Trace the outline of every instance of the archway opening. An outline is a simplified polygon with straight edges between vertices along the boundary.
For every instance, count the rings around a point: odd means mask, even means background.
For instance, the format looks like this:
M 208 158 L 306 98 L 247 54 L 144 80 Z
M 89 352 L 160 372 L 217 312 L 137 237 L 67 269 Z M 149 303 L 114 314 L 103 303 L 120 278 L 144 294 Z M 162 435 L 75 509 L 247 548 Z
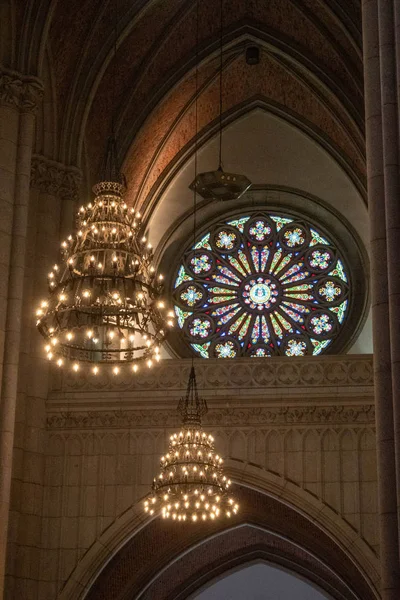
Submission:
M 256 562 L 227 572 L 192 594 L 187 600 L 218 600 L 222 598 L 233 600 L 270 600 L 284 600 L 288 598 L 295 598 L 299 600 L 329 600 L 333 598 L 307 581 L 288 571 L 264 562 Z

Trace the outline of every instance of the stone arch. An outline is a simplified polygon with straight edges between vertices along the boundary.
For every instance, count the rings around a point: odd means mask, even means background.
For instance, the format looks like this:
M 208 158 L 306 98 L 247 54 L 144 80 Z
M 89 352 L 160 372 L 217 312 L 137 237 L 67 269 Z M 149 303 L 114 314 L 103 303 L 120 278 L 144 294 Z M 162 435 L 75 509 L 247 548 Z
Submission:
M 184 598 L 187 591 L 185 582 L 197 586 L 212 572 L 212 577 L 232 566 L 242 556 L 241 563 L 259 557 L 281 564 L 299 572 L 304 568 L 303 575 L 313 580 L 312 572 L 322 579 L 331 581 L 329 589 L 338 589 L 340 593 L 333 597 L 341 600 L 348 599 L 371 600 L 378 597 L 378 562 L 376 556 L 352 528 L 333 511 L 309 494 L 297 486 L 253 465 L 239 465 L 234 461 L 227 461 L 228 473 L 242 484 L 234 487 L 242 509 L 234 522 L 208 524 L 200 530 L 188 528 L 171 537 L 170 524 L 160 519 L 145 520 L 139 503 L 122 514 L 89 549 L 71 575 L 59 596 L 59 600 L 100 600 L 111 597 L 115 600 L 122 598 L 161 598 L 152 587 L 150 595 L 144 595 L 146 584 L 166 574 L 167 582 L 169 570 L 175 564 L 177 559 L 186 561 L 179 566 L 195 565 L 194 569 L 187 571 L 184 582 L 175 582 L 176 586 L 164 588 L 172 593 L 164 598 Z M 206 549 L 205 544 L 211 549 L 225 548 L 222 560 L 201 566 L 199 548 Z M 227 556 L 234 543 L 239 550 Z M 104 595 L 105 590 L 113 590 L 110 596 Z M 184 583 L 184 592 L 178 587 Z

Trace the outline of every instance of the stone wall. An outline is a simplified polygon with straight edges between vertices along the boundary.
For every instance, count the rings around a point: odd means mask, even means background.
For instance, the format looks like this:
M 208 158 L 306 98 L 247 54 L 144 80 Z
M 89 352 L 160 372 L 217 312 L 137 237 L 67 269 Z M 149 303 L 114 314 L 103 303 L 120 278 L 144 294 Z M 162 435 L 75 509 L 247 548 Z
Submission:
M 226 459 L 226 466 L 238 482 L 244 483 L 239 473 L 257 467 L 274 480 L 276 489 L 288 487 L 301 503 L 305 497 L 313 504 L 329 507 L 343 526 L 350 528 L 368 563 L 377 553 L 377 484 L 375 452 L 372 361 L 369 356 L 326 357 L 317 358 L 217 361 L 199 361 L 196 368 L 199 387 L 210 407 L 203 424 L 215 434 L 217 448 Z M 165 452 L 167 435 L 179 425 L 176 403 L 185 390 L 190 365 L 189 361 L 167 360 L 151 370 L 146 369 L 136 375 L 106 376 L 93 380 L 80 375 L 56 377 L 47 405 L 47 448 L 43 513 L 41 568 L 41 599 L 54 599 L 80 560 L 125 511 L 140 500 L 148 491 L 161 454 Z

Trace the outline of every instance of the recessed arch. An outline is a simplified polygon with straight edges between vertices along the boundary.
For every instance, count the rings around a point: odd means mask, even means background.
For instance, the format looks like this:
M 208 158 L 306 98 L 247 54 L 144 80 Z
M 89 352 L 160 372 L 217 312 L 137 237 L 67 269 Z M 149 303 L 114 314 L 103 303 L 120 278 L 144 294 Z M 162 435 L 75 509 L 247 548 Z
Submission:
M 166 599 L 175 598 L 179 586 L 190 580 L 199 582 L 200 572 L 197 568 L 180 583 L 175 581 L 173 589 L 168 584 L 170 567 L 176 570 L 176 559 L 200 568 L 196 555 L 202 547 L 198 557 L 208 555 L 203 544 L 210 544 L 210 549 L 218 540 L 218 547 L 228 549 L 232 547 L 226 535 L 234 534 L 242 556 L 244 547 L 268 553 L 268 559 L 293 568 L 296 564 L 315 572 L 316 562 L 308 565 L 298 558 L 300 553 L 306 562 L 316 556 L 322 569 L 327 568 L 335 581 L 331 586 L 351 590 L 352 595 L 332 596 L 341 599 L 373 600 L 379 597 L 376 588 L 379 579 L 377 558 L 351 527 L 329 508 L 298 486 L 256 466 L 229 460 L 227 466 L 229 474 L 242 484 L 235 486 L 241 505 L 241 513 L 234 522 L 207 525 L 199 530 L 187 528 L 178 533 L 160 519 L 144 520 L 140 502 L 120 516 L 89 549 L 66 583 L 60 595 L 60 600 L 109 600 L 105 592 L 112 590 L 112 600 L 123 598 L 156 598 L 162 600 L 160 595 L 143 595 L 151 588 L 148 582 L 164 581 Z M 224 571 L 234 557 L 226 557 L 215 567 Z M 257 535 L 270 537 L 254 540 L 254 531 L 261 532 Z M 281 547 L 280 558 L 276 556 L 277 543 Z M 320 570 L 321 579 L 326 579 L 327 572 Z M 243 529 L 247 530 L 245 544 L 242 538 Z M 206 574 L 211 564 L 202 567 Z M 290 559 L 289 545 L 293 551 Z M 149 542 L 152 550 L 149 554 Z M 215 547 L 218 556 L 220 551 Z
M 279 597 L 288 598 L 294 597 L 298 600 L 328 600 L 328 596 L 320 588 L 289 570 L 270 563 L 262 558 L 258 558 L 238 567 L 226 571 L 193 593 L 188 600 L 214 600 L 228 597 L 232 600 L 261 598 L 263 594 L 269 598 Z

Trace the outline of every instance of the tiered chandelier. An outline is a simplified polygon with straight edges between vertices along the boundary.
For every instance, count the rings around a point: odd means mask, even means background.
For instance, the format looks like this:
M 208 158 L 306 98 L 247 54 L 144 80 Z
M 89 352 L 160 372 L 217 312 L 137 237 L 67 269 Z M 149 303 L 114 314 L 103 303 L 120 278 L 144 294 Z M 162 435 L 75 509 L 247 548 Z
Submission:
M 183 522 L 188 521 L 192 522 L 214 520 L 221 516 L 232 517 L 238 512 L 239 506 L 229 492 L 231 481 L 224 475 L 222 467 L 223 460 L 215 451 L 213 437 L 202 430 L 201 418 L 207 411 L 206 401 L 199 399 L 194 368 L 192 365 L 186 396 L 180 400 L 178 407 L 183 422 L 181 431 L 170 436 L 170 441 L 167 454 L 161 457 L 159 476 L 154 479 L 152 493 L 144 502 L 144 511 L 151 516 L 159 513 L 164 518 Z
M 125 185 L 115 166 L 115 141 L 110 139 L 105 163 L 112 166 L 104 169 L 107 178 L 93 187 L 94 201 L 79 209 L 77 220 L 78 232 L 62 243 L 62 263 L 54 266 L 48 276 L 49 298 L 41 302 L 37 312 L 37 327 L 46 340 L 45 348 L 48 360 L 54 360 L 60 368 L 64 363 L 71 364 L 74 371 L 78 371 L 82 364 L 90 365 L 94 374 L 99 372 L 101 365 L 111 365 L 114 374 L 118 374 L 122 365 L 126 363 L 132 364 L 134 372 L 138 369 L 138 363 L 144 361 L 149 367 L 160 358 L 160 344 L 164 340 L 167 329 L 174 325 L 174 313 L 167 310 L 162 298 L 163 276 L 158 274 L 152 264 L 152 249 L 144 234 L 139 214 L 124 201 Z

